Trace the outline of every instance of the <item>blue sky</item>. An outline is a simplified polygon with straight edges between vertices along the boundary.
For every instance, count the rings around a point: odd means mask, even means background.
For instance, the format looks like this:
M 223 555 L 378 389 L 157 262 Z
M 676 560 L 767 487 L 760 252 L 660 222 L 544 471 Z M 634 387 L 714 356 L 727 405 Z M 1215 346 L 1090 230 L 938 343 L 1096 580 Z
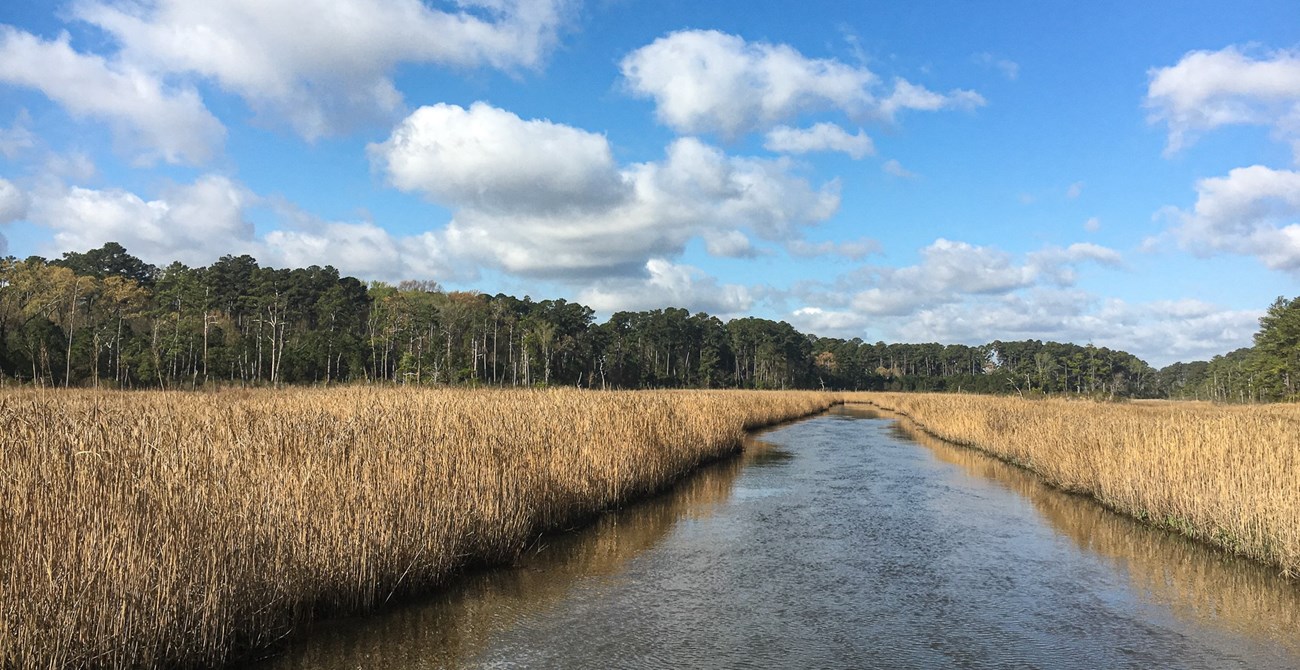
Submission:
M 225 254 L 249 253 L 271 267 L 329 264 L 368 280 L 433 279 L 450 288 L 580 300 L 599 312 L 679 306 L 724 316 L 757 315 L 789 321 L 804 332 L 875 340 L 980 343 L 998 339 L 1053 339 L 1126 349 L 1157 365 L 1212 356 L 1249 344 L 1260 314 L 1276 296 L 1300 294 L 1300 14 L 1293 2 L 1007 3 L 743 2 L 476 0 L 445 2 L 338 0 L 20 0 L 0 6 L 0 254 L 53 256 L 116 241 L 152 263 L 206 264 Z

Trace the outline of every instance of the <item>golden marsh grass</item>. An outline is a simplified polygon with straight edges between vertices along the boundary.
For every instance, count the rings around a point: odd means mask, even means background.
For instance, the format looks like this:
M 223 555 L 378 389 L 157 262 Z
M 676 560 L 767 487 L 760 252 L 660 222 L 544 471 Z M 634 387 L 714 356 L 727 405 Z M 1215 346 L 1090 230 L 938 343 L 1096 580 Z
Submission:
M 906 416 L 927 432 L 948 441 L 977 448 L 1026 467 L 1061 489 L 1087 494 L 1114 509 L 1281 568 L 1288 576 L 1300 574 L 1300 425 L 1300 406 L 1288 405 L 1220 406 L 1201 403 L 1108 403 L 1060 399 L 1029 400 L 1012 397 L 930 394 L 868 394 L 849 395 L 850 401 L 866 402 Z
M 544 531 L 565 528 L 601 509 L 658 489 L 702 462 L 739 449 L 745 430 L 814 413 L 838 402 L 833 394 L 757 392 L 647 392 L 349 389 L 199 393 L 6 392 L 0 400 L 0 668 L 214 666 L 271 644 L 313 617 L 372 609 L 397 594 L 433 587 L 466 562 L 508 560 Z

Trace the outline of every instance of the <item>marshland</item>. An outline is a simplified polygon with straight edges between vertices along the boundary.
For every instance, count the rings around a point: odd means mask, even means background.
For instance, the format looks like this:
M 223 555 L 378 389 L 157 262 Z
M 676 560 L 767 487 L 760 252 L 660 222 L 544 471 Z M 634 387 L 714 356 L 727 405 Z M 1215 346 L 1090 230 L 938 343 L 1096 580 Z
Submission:
M 770 581 L 780 598 L 804 598 L 810 611 L 790 612 L 811 657 L 784 657 L 786 646 L 764 647 L 772 662 L 827 662 L 839 642 L 819 637 L 821 604 L 850 607 L 863 635 L 899 634 L 880 620 L 907 599 L 933 594 L 937 570 L 960 554 L 1013 562 L 1052 535 L 981 538 L 980 514 L 1007 515 L 1027 524 L 1015 495 L 987 500 L 978 476 L 957 486 L 917 458 L 983 464 L 965 468 L 1016 478 L 1019 496 L 1051 501 L 1049 520 L 1076 508 L 1103 528 L 1126 524 L 1149 570 L 1175 569 L 1186 552 L 1236 554 L 1253 559 L 1206 583 L 1174 574 L 1166 585 L 1174 597 L 1156 601 L 1161 611 L 1195 609 L 1194 624 L 1236 641 L 1242 626 L 1194 603 L 1264 600 L 1284 622 L 1296 620 L 1296 583 L 1283 577 L 1253 578 L 1249 594 L 1222 585 L 1238 573 L 1295 574 L 1299 502 L 1295 488 L 1297 410 L 1292 406 L 1124 403 L 954 395 L 731 391 L 485 390 L 346 387 L 206 392 L 7 391 L 0 396 L 0 538 L 1 667 L 212 667 L 289 650 L 277 664 L 320 656 L 314 622 L 371 611 L 389 612 L 361 631 L 430 606 L 470 584 L 503 579 L 569 542 L 602 546 L 601 555 L 623 556 L 607 568 L 544 567 L 539 597 L 564 603 L 589 574 L 621 575 L 642 560 L 683 579 L 707 579 L 731 551 Z M 697 503 L 678 505 L 643 540 L 634 526 L 618 526 L 629 547 L 611 547 L 609 513 L 682 481 L 685 490 L 712 491 L 704 503 L 730 525 L 703 533 Z M 779 449 L 751 442 L 745 462 L 728 461 L 730 484 L 691 484 L 690 471 L 740 450 L 748 431 L 825 411 L 843 402 L 889 411 L 884 417 L 857 408 L 777 430 Z M 730 608 L 762 595 L 709 582 L 707 599 L 683 598 L 685 620 L 717 616 L 707 627 L 717 659 L 736 652 L 724 639 Z M 987 615 L 990 636 L 1030 635 L 1002 603 L 985 602 L 957 617 L 961 626 Z M 864 612 L 852 603 L 861 588 L 882 589 L 894 598 Z M 474 644 L 489 659 L 523 652 L 499 645 L 506 629 Z M 582 608 L 643 606 L 646 594 L 637 589 Z M 917 444 L 918 436 L 870 437 L 897 422 L 945 442 Z M 620 628 L 603 634 L 641 645 L 668 633 Z M 1099 549 L 1092 531 L 1072 531 L 1086 565 Z M 1268 636 L 1265 667 L 1295 651 Z M 735 546 L 723 539 L 761 519 L 762 530 Z M 754 496 L 779 506 L 749 521 Z M 1120 620 L 1140 615 L 1144 596 L 1132 595 Z M 802 575 L 770 564 L 778 556 L 810 570 Z M 1061 586 L 1045 562 L 1033 578 Z M 1087 590 L 1054 594 L 1078 607 Z M 694 527 L 692 550 L 672 548 Z M 1115 521 L 1102 505 L 1146 524 Z M 988 507 L 982 514 L 962 510 L 975 500 Z M 576 531 L 576 540 L 556 540 L 555 531 Z M 769 611 L 766 626 L 789 622 Z M 1064 635 L 1057 643 L 1097 644 Z M 932 576 L 917 581 L 903 564 Z M 921 640 L 902 637 L 902 654 Z M 462 616 L 438 609 L 436 621 Z M 1171 646 L 1159 636 L 1139 643 Z
M 1294 398 L 1297 371 L 1286 344 L 1300 321 L 1300 300 L 1278 300 L 1261 321 L 1254 346 L 1205 363 L 1175 364 L 1158 371 L 1122 350 L 1032 340 L 981 345 L 889 344 L 804 335 L 787 323 L 758 318 L 722 319 L 675 308 L 615 313 L 603 324 L 581 303 L 442 291 L 435 283 L 364 284 L 329 267 L 286 270 L 260 267 L 252 257 L 226 257 L 206 268 L 151 267 L 113 244 L 56 261 L 0 259 L 0 639 L 0 667 L 210 667 L 276 654 L 320 621 L 389 609 L 455 589 L 469 570 L 515 564 L 551 543 L 552 534 L 602 524 L 603 515 L 677 484 L 703 463 L 734 455 L 749 431 L 822 412 L 840 403 L 874 406 L 920 431 L 1021 466 L 1058 490 L 1143 522 L 1155 533 L 1174 533 L 1293 578 L 1300 569 L 1297 406 L 1256 402 Z M 843 505 L 806 490 L 807 515 L 871 515 L 930 500 L 934 489 L 905 487 L 906 478 L 936 475 L 832 458 L 823 449 L 800 450 L 798 432 L 782 453 L 806 460 L 816 455 L 862 477 L 822 482 L 848 497 L 881 485 L 902 491 L 898 508 Z M 844 456 L 868 458 L 876 448 L 918 449 L 914 443 L 857 442 L 855 423 L 835 429 Z M 772 527 L 743 550 L 760 553 L 798 536 L 803 523 Z M 912 546 L 935 531 L 899 521 L 874 539 Z M 671 544 L 681 525 L 669 520 L 652 541 L 618 550 L 641 556 Z M 1265 581 L 1287 608 L 1293 580 Z M 844 540 L 839 562 L 873 549 Z M 957 546 L 986 555 L 975 534 Z M 872 575 L 850 573 L 840 577 L 871 584 Z M 848 521 L 827 533 L 857 533 Z M 825 598 L 795 589 L 788 597 Z
M 354 389 L 197 393 L 7 392 L 0 396 L 0 559 L 0 667 L 160 667 L 214 665 L 275 642 L 312 617 L 371 610 L 398 596 L 440 584 L 458 566 L 509 560 L 545 532 L 580 524 L 593 513 L 661 488 L 698 464 L 736 451 L 747 430 L 823 410 L 838 400 L 830 394 L 805 393 L 394 390 Z

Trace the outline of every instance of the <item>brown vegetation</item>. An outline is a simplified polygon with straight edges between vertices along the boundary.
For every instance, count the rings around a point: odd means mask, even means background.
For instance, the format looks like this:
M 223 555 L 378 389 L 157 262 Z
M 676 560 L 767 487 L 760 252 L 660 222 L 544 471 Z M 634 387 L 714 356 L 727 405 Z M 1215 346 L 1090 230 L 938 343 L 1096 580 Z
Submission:
M 567 527 L 595 511 L 660 488 L 697 464 L 738 449 L 745 430 L 817 412 L 838 401 L 832 394 L 733 392 L 459 391 L 352 389 L 187 393 L 11 392 L 0 394 L 0 649 L 0 667 L 168 667 L 218 664 L 273 643 L 311 617 L 374 608 L 398 593 L 434 586 L 466 562 L 508 560 L 543 531 Z
M 1300 453 L 1300 407 L 1288 405 L 1219 406 L 1202 403 L 1109 403 L 1059 399 L 1029 400 L 1011 397 L 925 394 L 860 394 L 848 397 L 905 415 L 927 432 L 951 442 L 977 448 L 1028 468 L 1059 488 L 1092 496 L 1111 508 L 1281 568 L 1286 575 L 1300 575 Z

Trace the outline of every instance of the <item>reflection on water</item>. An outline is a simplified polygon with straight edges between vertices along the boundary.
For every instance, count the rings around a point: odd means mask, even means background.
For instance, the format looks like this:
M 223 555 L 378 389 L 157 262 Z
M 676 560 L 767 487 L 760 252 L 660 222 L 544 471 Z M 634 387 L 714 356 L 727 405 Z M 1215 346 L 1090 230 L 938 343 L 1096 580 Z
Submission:
M 1300 668 L 1300 589 L 1260 567 L 1109 513 L 1087 500 L 1045 487 L 1025 472 L 989 457 L 909 432 L 889 418 L 854 406 L 778 429 L 751 443 L 743 457 L 710 466 L 665 496 L 606 515 L 581 532 L 545 538 L 513 567 L 472 573 L 429 600 L 371 618 L 323 624 L 261 668 L 660 667 L 1187 667 Z
M 510 567 L 475 571 L 460 577 L 455 584 L 426 602 L 406 605 L 374 617 L 333 621 L 320 624 L 261 666 L 267 670 L 296 668 L 320 670 L 369 667 L 460 668 L 482 650 L 500 629 L 527 616 L 544 616 L 547 608 L 564 599 L 576 580 L 615 575 L 629 559 L 660 541 L 679 521 L 706 519 L 714 508 L 732 495 L 734 481 L 744 467 L 759 467 L 789 459 L 793 456 L 756 438 L 748 438 L 742 456 L 711 464 L 667 493 L 623 509 L 605 513 L 580 532 L 546 536 Z
M 1269 568 L 1111 512 L 1094 501 L 1051 488 L 1026 471 L 968 448 L 955 446 L 899 422 L 893 429 L 898 436 L 922 444 L 943 462 L 956 465 L 971 476 L 993 480 L 1029 500 L 1051 526 L 1074 542 L 1079 549 L 1107 558 L 1117 570 L 1126 574 L 1134 591 L 1153 604 L 1168 608 L 1177 616 L 1208 626 L 1225 628 L 1240 635 L 1278 641 L 1300 657 L 1300 585 L 1282 578 Z

